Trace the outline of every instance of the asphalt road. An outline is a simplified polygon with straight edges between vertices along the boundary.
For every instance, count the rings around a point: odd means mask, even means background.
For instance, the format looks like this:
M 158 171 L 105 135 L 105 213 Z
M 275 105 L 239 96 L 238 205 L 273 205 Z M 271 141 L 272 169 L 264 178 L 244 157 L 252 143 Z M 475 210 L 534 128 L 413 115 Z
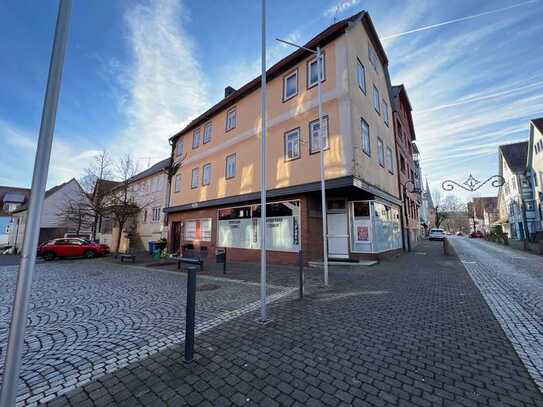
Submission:
M 491 309 L 515 348 L 536 383 L 543 390 L 543 257 L 482 240 L 455 237 L 451 239 L 461 260 L 480 290 Z

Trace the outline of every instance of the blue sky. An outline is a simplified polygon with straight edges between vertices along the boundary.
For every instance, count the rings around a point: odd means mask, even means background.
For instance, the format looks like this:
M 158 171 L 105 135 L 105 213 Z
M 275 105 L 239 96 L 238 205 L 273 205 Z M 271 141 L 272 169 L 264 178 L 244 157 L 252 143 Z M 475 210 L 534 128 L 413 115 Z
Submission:
M 221 98 L 225 85 L 238 87 L 259 74 L 260 39 L 259 35 L 260 2 L 255 0 L 94 0 L 74 2 L 49 180 L 49 186 L 79 175 L 97 150 L 106 149 L 114 155 L 128 151 L 137 159 L 141 169 L 169 154 L 167 139 L 191 119 Z M 340 19 L 366 8 L 370 12 L 389 57 L 392 83 L 406 85 L 414 111 L 415 126 L 424 172 L 435 190 L 446 177 L 462 181 L 470 171 L 482 179 L 497 171 L 497 145 L 527 139 L 528 119 L 543 116 L 543 54 L 541 50 L 543 1 L 399 0 L 345 0 L 269 0 L 269 65 L 292 51 L 272 41 L 276 36 L 303 43 L 332 23 L 337 8 Z M 28 186 L 30 182 L 57 8 L 57 1 L 27 2 L 0 0 L 0 46 L 2 50 L 0 106 L 0 184 Z

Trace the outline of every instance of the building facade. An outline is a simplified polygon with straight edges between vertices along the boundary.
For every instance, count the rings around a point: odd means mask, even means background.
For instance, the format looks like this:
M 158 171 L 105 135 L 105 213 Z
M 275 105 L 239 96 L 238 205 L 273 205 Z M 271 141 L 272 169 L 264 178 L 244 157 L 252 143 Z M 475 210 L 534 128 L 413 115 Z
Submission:
M 73 233 L 76 229 L 74 223 L 65 216 L 68 205 L 88 199 L 76 179 L 72 179 L 46 191 L 44 199 L 40 228 L 40 232 L 38 242 L 41 243 L 57 238 L 62 237 L 67 233 Z M 11 212 L 11 219 L 9 229 L 8 244 L 18 252 L 22 249 L 25 234 L 25 230 L 28 213 L 28 202 Z M 90 229 L 79 230 L 82 233 L 86 233 L 90 235 Z
M 539 118 L 530 121 L 530 125 L 529 134 L 530 134 L 528 152 L 528 165 L 529 173 L 534 191 L 534 203 L 538 220 L 535 226 L 537 232 L 543 231 L 543 118 Z
M 112 251 L 117 251 L 118 234 L 122 233 L 119 245 L 119 252 L 126 252 L 129 248 L 138 251 L 148 250 L 148 241 L 157 241 L 168 236 L 165 226 L 165 215 L 163 211 L 168 204 L 170 190 L 168 172 L 171 162 L 169 157 L 128 179 L 128 192 L 131 198 L 141 208 L 138 214 L 130 220 L 121 232 L 111 217 L 103 216 L 99 221 L 99 231 L 97 237 L 101 243 L 108 244 Z M 109 190 L 110 195 L 116 193 L 116 188 L 122 188 L 122 183 L 116 182 Z M 107 193 L 103 199 L 107 200 Z
M 417 246 L 420 238 L 420 216 L 421 196 L 419 191 L 421 190 L 420 173 L 418 166 L 418 150 L 414 143 L 416 139 L 412 116 L 412 108 L 404 85 L 392 86 L 393 124 L 395 134 L 397 171 L 399 187 L 399 195 L 402 202 L 402 217 L 404 248 L 409 250 Z
M 532 180 L 530 172 L 527 167 L 528 150 L 529 144 L 527 141 L 518 143 L 503 145 L 499 146 L 499 175 L 503 176 L 505 183 L 499 188 L 498 200 L 500 220 L 503 231 L 508 234 L 510 239 L 519 240 L 525 240 L 537 231 L 537 226 L 539 221 L 536 209 L 532 185 Z
M 471 231 L 480 231 L 486 234 L 490 233 L 492 227 L 498 219 L 498 197 L 475 197 L 468 205 L 468 211 L 471 222 Z
M 8 245 L 10 229 L 15 226 L 12 222 L 12 213 L 28 202 L 30 190 L 26 188 L 11 187 L 5 186 L 0 186 L 0 248 Z
M 400 204 L 395 148 L 387 58 L 368 14 L 363 12 L 329 27 L 306 44 L 307 48 L 321 47 L 323 54 L 323 69 L 319 74 L 315 55 L 301 49 L 291 54 L 270 68 L 267 73 L 268 115 L 267 221 L 266 228 L 269 262 L 290 263 L 297 261 L 299 251 L 303 250 L 306 261 L 322 259 L 322 227 L 319 165 L 320 143 L 323 139 L 327 197 L 328 243 L 329 257 L 339 259 L 354 259 L 372 257 L 401 249 Z M 180 166 L 172 178 L 170 205 L 166 210 L 170 227 L 170 251 L 177 252 L 184 248 L 193 248 L 210 254 L 218 247 L 228 247 L 229 259 L 255 261 L 259 260 L 260 234 L 260 78 L 256 78 L 236 91 L 228 87 L 224 99 L 197 118 L 171 139 L 175 164 Z M 322 80 L 324 123 L 321 139 L 318 117 L 317 83 Z

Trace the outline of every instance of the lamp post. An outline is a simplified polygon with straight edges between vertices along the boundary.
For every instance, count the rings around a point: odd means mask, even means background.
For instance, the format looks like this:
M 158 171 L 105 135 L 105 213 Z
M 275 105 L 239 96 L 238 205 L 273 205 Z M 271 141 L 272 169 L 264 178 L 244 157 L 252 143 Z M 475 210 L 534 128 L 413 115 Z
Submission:
M 286 44 L 309 52 L 317 56 L 317 71 L 318 79 L 317 83 L 318 101 L 319 129 L 320 164 L 321 197 L 322 217 L 323 252 L 324 272 L 324 285 L 328 286 L 328 245 L 327 238 L 326 197 L 325 182 L 324 159 L 323 117 L 322 108 L 322 82 L 323 78 L 322 71 L 322 56 L 320 46 L 317 46 L 316 49 L 311 49 L 291 42 L 276 38 L 276 40 Z
M 60 0 L 52 52 L 40 127 L 38 142 L 34 166 L 30 199 L 21 260 L 18 273 L 6 354 L 0 398 L 0 406 L 15 406 L 16 402 L 17 387 L 24 344 L 24 334 L 27 317 L 27 311 L 31 295 L 31 287 L 35 264 L 40 225 L 51 152 L 60 88 L 68 32 L 69 18 L 71 7 L 71 0 Z
M 267 129 L 266 124 L 267 102 L 266 64 L 266 0 L 262 0 L 261 7 L 261 100 L 261 178 L 261 209 L 260 232 L 261 260 L 261 274 L 260 279 L 261 311 L 260 322 L 265 324 L 268 320 L 267 314 L 266 293 L 267 265 L 266 236 L 266 215 L 267 165 Z

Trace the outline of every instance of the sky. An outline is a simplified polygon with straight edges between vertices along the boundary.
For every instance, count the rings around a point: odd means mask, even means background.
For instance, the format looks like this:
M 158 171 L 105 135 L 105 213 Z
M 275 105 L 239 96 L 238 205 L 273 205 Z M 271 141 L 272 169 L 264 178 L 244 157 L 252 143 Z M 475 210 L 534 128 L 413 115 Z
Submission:
M 293 50 L 272 40 L 277 37 L 300 43 L 307 41 L 337 20 L 366 9 L 370 14 L 387 53 L 392 84 L 405 84 L 411 102 L 423 173 L 433 190 L 439 190 L 445 178 L 462 182 L 471 173 L 481 181 L 497 172 L 497 145 L 527 140 L 530 119 L 543 116 L 543 55 L 541 51 L 543 0 L 494 0 L 488 1 L 456 0 L 268 0 L 268 67 Z M 260 0 L 95 0 L 74 1 L 48 183 L 48 187 L 81 175 L 96 153 L 105 149 L 114 156 L 130 152 L 141 169 L 169 155 L 168 139 L 192 119 L 222 98 L 225 86 L 239 87 L 260 74 Z M 58 3 L 54 0 L 35 2 L 0 0 L 0 167 L 0 185 L 30 186 Z M 482 188 L 476 195 L 496 195 L 492 188 Z

